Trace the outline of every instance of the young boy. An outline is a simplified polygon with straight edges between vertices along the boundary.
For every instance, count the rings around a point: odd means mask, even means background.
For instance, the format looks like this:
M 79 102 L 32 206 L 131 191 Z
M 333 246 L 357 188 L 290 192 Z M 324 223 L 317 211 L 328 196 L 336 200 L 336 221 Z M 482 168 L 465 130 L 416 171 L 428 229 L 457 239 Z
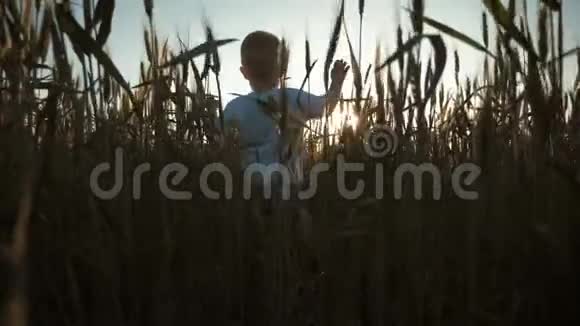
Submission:
M 261 164 L 266 166 L 281 163 L 288 167 L 294 184 L 299 184 L 303 181 L 302 172 L 302 158 L 303 148 L 296 148 L 296 144 L 290 144 L 287 137 L 283 139 L 280 132 L 279 123 L 268 111 L 264 104 L 274 101 L 279 108 L 283 107 L 281 101 L 285 99 L 289 120 L 287 133 L 297 135 L 302 133 L 302 124 L 308 120 L 322 118 L 327 107 L 332 112 L 339 100 L 343 83 L 349 68 L 343 60 L 336 61 L 331 73 L 332 81 L 327 96 L 317 96 L 291 88 L 279 89 L 282 66 L 279 62 L 279 57 L 281 42 L 275 35 L 262 31 L 256 31 L 248 35 L 243 41 L 241 47 L 241 72 L 248 81 L 252 90 L 249 94 L 234 99 L 226 107 L 224 113 L 224 120 L 226 128 L 237 126 L 239 134 L 239 140 L 242 154 L 241 165 L 243 169 L 255 163 Z M 285 157 L 289 152 L 291 157 Z
M 343 61 L 336 61 L 332 72 L 332 84 L 326 96 L 316 96 L 306 93 L 300 94 L 300 90 L 288 88 L 279 89 L 282 68 L 279 62 L 281 43 L 277 37 L 267 32 L 259 31 L 249 34 L 243 41 L 241 47 L 241 72 L 248 81 L 252 90 L 249 94 L 235 98 L 225 107 L 224 120 L 226 130 L 233 127 L 237 128 L 239 137 L 238 141 L 241 149 L 241 166 L 244 170 L 253 164 L 259 164 L 263 167 L 271 166 L 275 164 L 284 164 L 292 173 L 291 185 L 296 189 L 302 181 L 301 155 L 304 150 L 287 136 L 290 132 L 295 136 L 301 136 L 303 124 L 295 122 L 293 118 L 304 121 L 324 117 L 325 107 L 332 111 L 338 103 L 343 83 L 349 68 Z M 267 230 L 265 217 L 272 212 L 265 213 L 267 204 L 264 200 L 263 187 L 271 187 L 273 192 L 280 192 L 281 188 L 290 186 L 271 179 L 271 184 L 267 184 L 259 177 L 252 179 L 251 217 L 256 225 L 249 232 L 259 232 L 246 237 L 250 241 L 244 245 L 248 247 L 249 268 L 248 273 L 247 288 L 244 292 L 246 297 L 245 317 L 250 325 L 259 325 L 264 324 L 260 316 L 264 315 L 264 306 L 268 306 L 268 291 L 264 278 L 265 268 L 261 264 Z M 299 208 L 293 212 L 299 216 L 304 244 L 309 247 L 311 217 L 305 209 Z M 287 129 L 281 134 L 279 122 L 274 116 L 278 115 L 269 110 L 273 106 L 279 109 L 284 107 L 285 102 L 289 118 Z M 290 153 L 290 157 L 285 156 Z

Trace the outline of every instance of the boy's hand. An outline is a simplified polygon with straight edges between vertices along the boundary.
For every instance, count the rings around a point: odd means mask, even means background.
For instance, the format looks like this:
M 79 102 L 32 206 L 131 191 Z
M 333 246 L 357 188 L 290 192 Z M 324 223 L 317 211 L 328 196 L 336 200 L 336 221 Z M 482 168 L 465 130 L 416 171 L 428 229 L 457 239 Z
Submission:
M 344 60 L 336 60 L 333 67 L 331 73 L 332 82 L 334 83 L 338 83 L 338 85 L 342 85 L 350 68 Z

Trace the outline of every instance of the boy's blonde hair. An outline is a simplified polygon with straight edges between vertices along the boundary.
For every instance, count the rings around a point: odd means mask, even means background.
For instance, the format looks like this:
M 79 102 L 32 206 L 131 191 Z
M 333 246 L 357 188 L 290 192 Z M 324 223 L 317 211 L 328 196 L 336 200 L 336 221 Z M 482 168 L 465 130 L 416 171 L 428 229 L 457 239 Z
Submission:
M 279 58 L 280 40 L 273 34 L 263 31 L 255 31 L 246 36 L 241 45 L 241 62 L 243 66 L 247 68 L 251 78 L 261 82 L 271 82 L 273 78 L 278 78 L 280 68 L 279 65 Z

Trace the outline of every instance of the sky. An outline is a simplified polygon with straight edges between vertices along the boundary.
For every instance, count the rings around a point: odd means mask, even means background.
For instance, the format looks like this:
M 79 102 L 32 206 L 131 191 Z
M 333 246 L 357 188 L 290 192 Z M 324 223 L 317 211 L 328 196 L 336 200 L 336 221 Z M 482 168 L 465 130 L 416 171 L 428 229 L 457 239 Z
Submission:
M 234 97 L 229 93 L 247 93 L 250 88 L 239 72 L 239 47 L 244 36 L 255 30 L 266 30 L 286 38 L 290 43 L 291 54 L 289 70 L 289 86 L 298 88 L 305 74 L 304 59 L 304 43 L 306 36 L 311 40 L 312 58 L 320 61 L 312 75 L 312 92 L 323 93 L 323 64 L 335 16 L 338 10 L 338 0 L 332 0 L 155 0 L 154 14 L 156 27 L 160 40 L 167 38 L 176 50 L 178 36 L 191 47 L 204 42 L 203 18 L 208 17 L 217 38 L 236 38 L 241 41 L 220 48 L 222 63 L 222 85 L 226 102 Z M 107 44 L 107 48 L 118 67 L 132 84 L 138 84 L 140 62 L 146 59 L 143 38 L 143 31 L 147 21 L 142 0 L 123 0 L 117 1 L 111 36 Z M 375 47 L 380 43 L 384 57 L 392 52 L 396 45 L 396 26 L 400 23 L 409 27 L 409 15 L 400 9 L 408 5 L 408 0 L 366 0 L 365 19 L 363 30 L 363 57 L 361 66 L 364 70 L 374 59 Z M 482 43 L 481 18 L 483 7 L 480 0 L 426 0 L 426 15 L 451 26 Z M 453 51 L 458 50 L 460 55 L 462 75 L 472 77 L 481 74 L 483 55 L 456 40 L 446 38 L 449 59 L 444 80 L 446 84 L 451 83 L 453 72 Z M 564 0 L 565 48 L 580 46 L 580 23 L 576 17 L 580 9 L 580 0 Z M 348 32 L 354 44 L 358 44 L 358 0 L 346 0 L 345 14 Z M 343 33 L 336 58 L 350 59 L 348 49 Z M 576 59 L 570 59 L 566 71 L 567 80 L 572 81 L 576 74 Z M 530 17 L 536 17 L 538 0 L 528 0 Z M 531 18 L 532 30 L 535 30 L 535 18 Z M 521 0 L 516 1 L 521 7 Z

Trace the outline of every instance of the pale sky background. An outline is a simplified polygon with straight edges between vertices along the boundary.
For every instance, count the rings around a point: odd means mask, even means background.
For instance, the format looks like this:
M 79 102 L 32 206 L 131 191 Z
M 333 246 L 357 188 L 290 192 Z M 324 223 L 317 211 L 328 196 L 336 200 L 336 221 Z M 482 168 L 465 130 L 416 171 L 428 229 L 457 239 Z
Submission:
M 203 42 L 205 37 L 202 27 L 203 16 L 208 16 L 213 27 L 216 38 L 237 38 L 241 41 L 220 48 L 222 63 L 222 84 L 226 102 L 232 98 L 228 93 L 247 93 L 249 87 L 239 72 L 239 47 L 244 36 L 255 30 L 266 30 L 285 37 L 290 41 L 291 53 L 289 72 L 289 86 L 299 87 L 305 74 L 304 61 L 304 43 L 306 34 L 311 39 L 312 59 L 320 59 L 312 76 L 312 91 L 319 94 L 323 91 L 322 75 L 324 58 L 338 5 L 338 0 L 190 0 L 186 1 L 172 0 L 156 0 L 154 12 L 156 26 L 161 40 L 169 38 L 170 44 L 177 45 L 177 34 L 192 47 Z M 143 30 L 147 22 L 142 0 L 121 0 L 117 2 L 111 35 L 107 47 L 120 70 L 135 85 L 138 81 L 140 61 L 146 59 L 143 40 Z M 363 70 L 373 61 L 377 41 L 381 42 L 384 57 L 395 49 L 396 27 L 399 21 L 405 26 L 409 26 L 408 14 L 400 9 L 408 4 L 408 0 L 367 0 L 366 5 L 363 38 Z M 483 7 L 480 0 L 426 0 L 426 15 L 454 27 L 482 43 L 481 18 Z M 453 50 L 459 49 L 462 73 L 472 77 L 481 74 L 482 55 L 457 41 L 447 38 L 448 62 L 445 82 L 450 85 L 453 68 Z M 577 15 L 580 11 L 580 0 L 564 0 L 566 49 L 580 45 L 580 25 Z M 358 0 L 347 0 L 345 12 L 348 30 L 355 47 L 358 47 Z M 532 27 L 535 31 L 538 0 L 528 0 Z M 567 80 L 572 81 L 576 74 L 576 59 L 568 59 Z M 343 33 L 337 58 L 350 59 Z M 429 44 L 425 43 L 425 51 L 430 51 Z M 200 66 L 204 58 L 199 58 Z

